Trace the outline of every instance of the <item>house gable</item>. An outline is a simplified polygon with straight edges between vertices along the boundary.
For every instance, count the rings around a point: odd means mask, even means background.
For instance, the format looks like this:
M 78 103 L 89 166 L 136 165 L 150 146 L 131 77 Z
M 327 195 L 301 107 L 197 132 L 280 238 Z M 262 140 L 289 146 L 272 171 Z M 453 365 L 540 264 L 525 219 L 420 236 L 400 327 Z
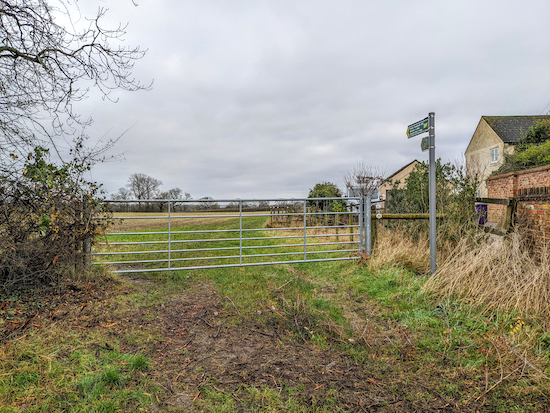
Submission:
M 380 190 L 381 195 L 386 195 L 387 191 L 391 189 L 394 183 L 400 181 L 399 188 L 403 188 L 405 184 L 405 180 L 409 175 L 414 168 L 420 163 L 417 159 L 404 166 L 389 176 L 381 187 Z
M 504 142 L 486 120 L 485 117 L 482 117 L 479 122 L 477 127 L 468 146 L 466 150 L 466 155 L 495 145 L 499 145 Z

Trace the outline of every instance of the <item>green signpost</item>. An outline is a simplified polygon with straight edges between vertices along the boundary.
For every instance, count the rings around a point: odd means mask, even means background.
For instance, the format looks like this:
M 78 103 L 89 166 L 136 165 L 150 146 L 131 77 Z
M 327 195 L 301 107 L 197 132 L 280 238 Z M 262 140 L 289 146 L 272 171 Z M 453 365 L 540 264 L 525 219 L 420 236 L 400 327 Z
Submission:
M 435 161 L 435 113 L 431 112 L 428 117 L 412 124 L 407 127 L 407 137 L 410 138 L 426 132 L 430 132 L 428 136 L 422 139 L 421 147 L 422 151 L 429 151 L 429 207 L 430 237 L 430 264 L 432 276 L 437 270 L 437 264 L 436 255 L 437 251 L 436 246 L 436 188 Z
M 427 116 L 426 118 L 422 120 L 412 124 L 408 126 L 407 130 L 407 134 L 408 138 L 410 138 L 429 131 L 429 119 Z

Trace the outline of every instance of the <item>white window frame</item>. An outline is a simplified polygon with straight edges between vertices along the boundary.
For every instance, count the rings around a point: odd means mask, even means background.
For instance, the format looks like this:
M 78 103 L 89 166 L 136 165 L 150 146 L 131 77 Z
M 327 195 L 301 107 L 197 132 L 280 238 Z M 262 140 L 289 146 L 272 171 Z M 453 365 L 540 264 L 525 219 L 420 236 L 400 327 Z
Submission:
M 493 148 L 490 150 L 491 158 L 491 164 L 494 164 L 499 162 L 499 148 L 497 147 L 498 148 Z

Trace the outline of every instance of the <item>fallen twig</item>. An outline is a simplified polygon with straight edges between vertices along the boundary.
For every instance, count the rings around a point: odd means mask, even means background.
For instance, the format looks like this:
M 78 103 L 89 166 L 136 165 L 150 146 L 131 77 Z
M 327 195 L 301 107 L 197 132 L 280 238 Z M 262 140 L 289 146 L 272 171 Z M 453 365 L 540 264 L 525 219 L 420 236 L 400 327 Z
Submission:
M 220 332 L 221 328 L 225 323 L 228 320 L 224 320 L 223 323 L 221 323 L 218 327 L 218 329 L 216 333 L 216 334 L 212 337 L 217 338 Z
M 479 399 L 487 394 L 497 386 L 505 380 L 511 376 L 523 367 L 522 365 L 521 367 L 519 367 L 513 371 L 505 377 L 501 377 L 492 387 L 485 391 L 478 397 L 474 400 L 476 401 L 479 401 Z
M 262 332 L 257 330 L 251 329 L 250 330 L 250 331 L 261 335 L 267 336 L 273 338 L 275 337 L 271 334 Z
M 212 328 L 213 326 L 201 317 L 198 317 L 198 319 L 204 322 L 208 327 Z
M 241 315 L 238 309 L 235 305 L 233 301 L 232 301 L 230 297 L 226 296 L 225 298 L 229 300 L 237 312 L 240 317 Z
M 297 277 L 294 277 L 279 287 L 278 286 L 277 290 L 279 293 L 282 289 L 284 287 L 294 280 Z

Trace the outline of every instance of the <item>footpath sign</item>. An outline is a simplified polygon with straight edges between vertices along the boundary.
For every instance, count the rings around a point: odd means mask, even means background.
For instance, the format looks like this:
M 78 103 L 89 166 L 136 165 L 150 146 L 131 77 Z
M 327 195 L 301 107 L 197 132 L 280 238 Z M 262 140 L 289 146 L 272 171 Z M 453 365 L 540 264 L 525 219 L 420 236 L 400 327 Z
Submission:
M 427 116 L 426 118 L 422 120 L 412 124 L 408 126 L 407 130 L 407 134 L 408 138 L 410 138 L 429 131 L 429 119 Z
M 435 113 L 431 112 L 428 117 L 412 124 L 408 126 L 407 131 L 408 138 L 414 137 L 423 133 L 428 132 L 428 136 L 423 138 L 421 144 L 422 151 L 429 151 L 429 212 L 430 234 L 430 266 L 432 275 L 437 271 L 436 250 L 436 198 L 435 149 Z

